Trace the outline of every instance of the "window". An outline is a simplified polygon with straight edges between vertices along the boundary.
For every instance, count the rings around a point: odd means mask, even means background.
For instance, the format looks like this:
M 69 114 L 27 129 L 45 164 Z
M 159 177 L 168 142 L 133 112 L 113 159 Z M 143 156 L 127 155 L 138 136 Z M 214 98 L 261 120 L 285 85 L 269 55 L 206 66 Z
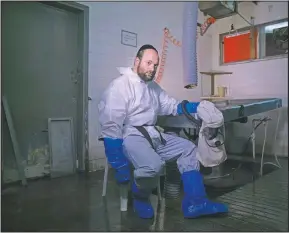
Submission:
M 253 29 L 249 27 L 244 28 L 236 30 L 232 32 L 220 35 L 220 63 L 223 64 L 260 59 L 284 56 L 288 56 L 288 19 L 256 26 Z
M 283 54 L 288 53 L 288 20 L 287 22 L 283 22 L 275 24 L 268 25 L 263 27 L 264 44 L 264 48 L 265 48 L 261 57 L 277 56 Z

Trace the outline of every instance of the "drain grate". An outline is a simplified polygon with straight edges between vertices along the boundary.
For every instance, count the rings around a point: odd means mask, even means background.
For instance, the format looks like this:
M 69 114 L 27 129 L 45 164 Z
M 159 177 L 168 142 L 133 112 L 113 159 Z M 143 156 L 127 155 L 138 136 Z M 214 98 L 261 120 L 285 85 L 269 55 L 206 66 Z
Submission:
M 259 230 L 263 229 L 266 231 L 288 231 L 288 165 L 284 164 L 282 169 L 273 172 L 261 177 L 257 181 L 248 184 L 234 191 L 217 198 L 217 200 L 228 204 L 230 209 L 229 218 L 233 220 L 240 219 L 242 220 L 247 229 L 254 223 L 259 225 Z M 219 219 L 221 224 L 226 218 L 224 219 Z M 241 230 L 242 225 L 239 226 L 235 225 Z

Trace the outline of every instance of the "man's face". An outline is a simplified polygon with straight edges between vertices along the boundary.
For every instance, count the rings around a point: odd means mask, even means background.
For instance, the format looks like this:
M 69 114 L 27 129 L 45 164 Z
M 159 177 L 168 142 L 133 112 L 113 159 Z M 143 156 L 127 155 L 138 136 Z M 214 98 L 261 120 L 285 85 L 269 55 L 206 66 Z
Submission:
M 159 59 L 158 55 L 156 51 L 152 49 L 148 49 L 144 51 L 144 53 L 142 59 L 136 58 L 137 72 L 138 75 L 143 81 L 148 82 L 153 80 L 155 76 L 159 63 Z

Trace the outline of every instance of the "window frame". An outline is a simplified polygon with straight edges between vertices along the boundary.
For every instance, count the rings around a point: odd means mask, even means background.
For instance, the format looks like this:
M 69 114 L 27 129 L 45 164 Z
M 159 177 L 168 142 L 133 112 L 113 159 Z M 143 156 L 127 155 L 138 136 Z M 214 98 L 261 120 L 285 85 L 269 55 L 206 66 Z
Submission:
M 276 59 L 288 58 L 288 54 L 289 53 L 272 56 L 265 56 L 265 36 L 266 34 L 264 33 L 266 25 L 267 26 L 272 25 L 288 21 L 288 18 L 283 18 L 281 19 L 272 21 L 260 24 L 254 25 L 255 31 L 256 29 L 258 33 L 257 42 L 257 58 L 255 59 L 249 59 L 244 61 L 232 62 L 224 63 L 224 58 L 223 60 L 224 53 L 223 38 L 228 35 L 231 33 L 229 32 L 219 34 L 219 65 L 222 66 L 252 62 L 267 60 Z M 237 32 L 242 33 L 251 30 L 251 26 L 247 26 L 236 30 Z

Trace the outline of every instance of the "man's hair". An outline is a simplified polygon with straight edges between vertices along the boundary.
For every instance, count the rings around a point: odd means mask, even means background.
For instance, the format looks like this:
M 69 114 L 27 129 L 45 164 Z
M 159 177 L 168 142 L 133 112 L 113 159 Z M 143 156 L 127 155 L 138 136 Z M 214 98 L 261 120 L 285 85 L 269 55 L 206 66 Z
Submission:
M 141 60 L 143 56 L 145 50 L 150 49 L 151 49 L 157 52 L 158 53 L 157 49 L 153 46 L 149 44 L 144 44 L 146 45 L 141 46 L 137 53 L 136 57 L 140 59 Z

